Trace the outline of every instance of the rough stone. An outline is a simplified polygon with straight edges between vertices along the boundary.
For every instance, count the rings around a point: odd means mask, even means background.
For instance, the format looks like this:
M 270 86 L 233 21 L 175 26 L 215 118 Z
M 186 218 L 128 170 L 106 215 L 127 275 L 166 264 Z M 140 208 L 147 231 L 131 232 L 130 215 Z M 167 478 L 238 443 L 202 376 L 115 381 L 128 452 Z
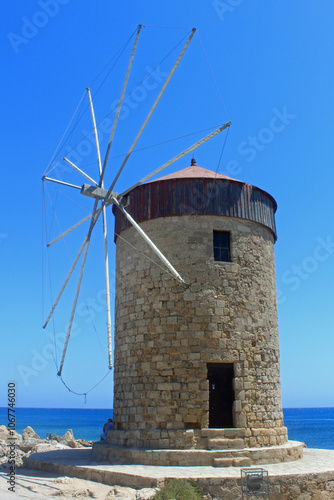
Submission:
M 280 383 L 278 326 L 274 253 L 275 234 L 274 213 L 276 206 L 271 197 L 265 193 L 261 194 L 261 208 L 253 206 L 254 200 L 258 195 L 256 189 L 241 183 L 239 187 L 249 194 L 244 198 L 237 200 L 224 195 L 232 187 L 230 180 L 216 180 L 209 190 L 214 207 L 220 207 L 218 211 L 202 210 L 194 193 L 197 188 L 182 185 L 189 196 L 187 203 L 197 208 L 189 210 L 189 206 L 173 207 L 167 216 L 157 216 L 155 211 L 165 193 L 166 185 L 161 184 L 158 199 L 147 198 L 147 211 L 142 218 L 141 227 L 178 271 L 186 283 L 181 284 L 159 266 L 155 266 L 156 256 L 139 234 L 115 208 L 117 233 L 116 238 L 115 368 L 114 381 L 114 429 L 108 433 L 108 444 L 113 450 L 120 446 L 119 459 L 124 461 L 133 459 L 134 449 L 138 448 L 137 459 L 162 463 L 165 458 L 156 453 L 158 449 L 173 450 L 171 461 L 194 461 L 201 451 L 211 447 L 200 431 L 210 428 L 210 390 L 208 376 L 208 363 L 228 364 L 233 366 L 234 403 L 231 409 L 233 423 L 225 426 L 241 429 L 232 436 L 217 435 L 217 447 L 231 449 L 263 448 L 286 444 L 288 440 L 287 431 L 283 423 Z M 231 243 L 229 262 L 214 261 L 213 240 L 214 231 L 229 232 Z M 131 203 L 136 195 L 136 189 L 128 195 L 130 214 L 138 205 Z M 253 207 L 254 213 L 240 211 L 237 206 Z M 282 460 L 294 458 L 297 454 L 282 453 Z M 153 188 L 149 183 L 146 187 L 154 197 L 157 184 Z M 209 185 L 201 178 L 198 184 L 207 190 Z M 189 454 L 182 453 L 177 457 L 177 450 L 188 450 Z M 95 446 L 96 453 L 101 452 L 101 447 Z M 189 429 L 194 431 L 193 435 L 186 434 Z M 240 451 L 237 458 L 244 458 Z M 139 450 L 148 450 L 146 455 Z
M 4 425 L 0 425 L 0 440 L 5 442 L 6 443 L 10 442 L 9 440 L 10 438 L 14 438 L 16 443 L 18 444 L 19 443 L 22 441 L 22 436 L 15 431 L 11 431 L 15 434 L 9 434 L 8 428 Z
M 27 437 L 26 439 L 24 439 L 20 445 L 20 449 L 25 452 L 27 453 L 28 452 L 35 449 L 35 447 L 39 445 L 41 442 L 45 442 L 43 440 L 36 438 L 37 439 L 32 438 L 28 439 Z
M 132 488 L 128 487 L 114 486 L 108 493 L 104 500 L 126 499 L 137 500 L 148 500 L 156 494 L 157 490 L 152 488 L 143 488 L 139 490 L 136 490 Z
M 126 443 L 117 431 L 138 430 L 142 437 L 130 446 L 144 446 L 144 441 L 149 440 L 152 447 L 157 446 L 149 432 L 162 428 L 186 430 L 189 426 L 203 429 L 208 427 L 209 397 L 207 362 L 234 363 L 234 380 L 235 400 L 233 408 L 234 426 L 251 430 L 251 435 L 243 436 L 236 434 L 235 438 L 244 438 L 244 446 L 263 446 L 287 443 L 287 432 L 283 425 L 279 371 L 279 355 L 273 245 L 275 241 L 270 230 L 254 222 L 224 217 L 202 216 L 184 216 L 171 219 L 157 219 L 142 223 L 142 227 L 177 267 L 188 285 L 184 288 L 168 277 L 159 275 L 151 264 L 141 256 L 148 249 L 132 227 L 124 231 L 124 238 L 139 251 L 133 254 L 133 248 L 121 239 L 117 239 L 116 326 L 114 417 L 114 430 L 109 433 L 110 444 L 122 446 Z M 211 241 L 213 229 L 230 231 L 232 243 L 232 262 L 215 262 L 211 245 L 201 246 Z M 194 223 L 198 224 L 196 244 L 189 247 L 182 244 L 185 232 Z M 129 322 L 128 312 L 138 306 L 143 309 L 143 296 L 150 315 Z M 195 446 L 183 433 L 178 440 L 178 447 Z M 272 438 L 264 438 L 260 431 L 270 429 Z M 198 272 L 202 268 L 206 270 L 205 276 Z M 173 313 L 173 323 L 164 321 L 169 319 Z M 170 439 L 169 447 L 176 447 Z M 167 446 L 164 440 L 160 446 Z M 183 342 L 175 342 L 179 337 Z
M 30 426 L 27 426 L 22 432 L 22 436 L 23 440 L 37 439 L 41 439 Z
M 45 443 L 40 443 L 34 446 L 33 451 L 37 453 L 43 452 L 47 452 L 55 450 L 69 449 L 71 447 L 70 446 L 60 443 L 53 443 L 43 442 Z

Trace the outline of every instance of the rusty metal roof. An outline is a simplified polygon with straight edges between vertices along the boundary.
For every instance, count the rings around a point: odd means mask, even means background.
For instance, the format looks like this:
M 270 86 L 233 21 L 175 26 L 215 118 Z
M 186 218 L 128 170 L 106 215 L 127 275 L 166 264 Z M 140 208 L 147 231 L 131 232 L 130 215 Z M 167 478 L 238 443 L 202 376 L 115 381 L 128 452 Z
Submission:
M 269 228 L 277 240 L 275 220 L 277 205 L 273 197 L 266 192 L 256 187 L 200 167 L 193 163 L 190 167 L 138 186 L 128 193 L 129 205 L 126 209 L 138 223 L 145 221 L 162 217 L 189 215 L 214 215 L 240 218 L 260 223 Z M 113 212 L 115 216 L 115 237 L 130 225 L 127 220 L 117 207 L 113 205 Z
M 201 178 L 220 179 L 224 179 L 233 180 L 237 182 L 241 182 L 236 179 L 231 178 L 222 174 L 216 173 L 210 170 L 200 167 L 195 164 L 191 165 L 191 166 L 176 172 L 157 179 L 151 182 L 166 180 L 184 178 Z

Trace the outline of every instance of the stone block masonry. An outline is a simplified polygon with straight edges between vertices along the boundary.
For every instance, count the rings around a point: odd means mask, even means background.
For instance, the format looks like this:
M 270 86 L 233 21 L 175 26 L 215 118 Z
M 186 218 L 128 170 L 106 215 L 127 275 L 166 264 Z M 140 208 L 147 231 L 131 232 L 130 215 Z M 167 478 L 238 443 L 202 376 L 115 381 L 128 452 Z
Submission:
M 76 477 L 111 485 L 120 485 L 135 488 L 160 487 L 175 479 L 191 479 L 197 482 L 203 494 L 210 495 L 214 498 L 228 500 L 240 500 L 241 496 L 240 469 L 243 465 L 222 468 L 202 466 L 198 467 L 166 466 L 168 467 L 134 465 L 130 467 L 116 464 L 115 459 L 113 465 L 107 465 L 104 458 L 102 464 L 97 464 L 93 459 L 90 449 L 80 450 L 74 449 L 55 452 L 34 454 L 25 460 L 25 467 L 51 472 L 61 475 Z M 306 449 L 302 460 L 259 465 L 269 472 L 270 500 L 327 500 L 334 499 L 334 450 L 322 450 Z
M 270 229 L 259 223 L 233 217 L 209 215 L 184 215 L 159 218 L 142 222 L 141 227 L 162 251 L 185 280 L 185 285 L 178 283 L 162 269 L 156 257 L 132 227 L 125 229 L 117 240 L 116 279 L 114 431 L 110 433 L 110 444 L 133 447 L 158 448 L 200 448 L 206 446 L 204 437 L 188 434 L 188 429 L 209 429 L 209 394 L 208 363 L 233 364 L 234 379 L 233 426 L 236 430 L 235 439 L 242 438 L 244 447 L 263 447 L 281 445 L 287 442 L 287 431 L 283 424 L 280 387 L 279 353 L 274 254 L 274 235 Z M 213 255 L 213 230 L 229 231 L 231 243 L 231 262 L 215 262 Z M 128 434 L 129 430 L 136 433 L 131 439 Z

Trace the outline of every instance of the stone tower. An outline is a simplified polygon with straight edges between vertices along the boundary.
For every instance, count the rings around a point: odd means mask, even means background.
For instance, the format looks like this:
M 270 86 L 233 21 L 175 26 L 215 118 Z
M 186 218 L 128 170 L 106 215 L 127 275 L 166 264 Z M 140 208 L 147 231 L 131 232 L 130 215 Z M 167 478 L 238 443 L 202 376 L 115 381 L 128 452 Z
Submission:
M 115 206 L 115 239 L 117 247 L 116 266 L 114 430 L 109 433 L 107 445 L 96 444 L 94 452 L 98 458 L 109 456 L 122 462 L 171 465 L 244 465 L 298 459 L 302 454 L 301 443 L 289 443 L 283 422 L 280 385 L 279 350 L 274 253 L 276 202 L 269 194 L 258 188 L 199 167 L 193 159 L 191 167 L 134 188 L 128 195 L 128 211 L 174 266 L 186 282 L 181 284 L 168 274 L 140 236 Z

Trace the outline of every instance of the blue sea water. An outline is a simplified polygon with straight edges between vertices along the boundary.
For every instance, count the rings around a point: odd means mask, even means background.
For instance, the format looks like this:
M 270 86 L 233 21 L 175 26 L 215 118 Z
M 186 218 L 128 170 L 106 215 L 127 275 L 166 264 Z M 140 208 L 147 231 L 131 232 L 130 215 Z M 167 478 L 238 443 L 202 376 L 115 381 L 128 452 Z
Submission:
M 48 433 L 55 434 L 61 436 L 69 429 L 72 429 L 75 439 L 99 440 L 102 432 L 104 423 L 110 418 L 112 418 L 112 410 L 106 409 L 61 409 L 39 408 L 15 408 L 16 426 L 16 430 L 19 434 L 28 426 L 32 427 L 41 438 L 45 439 Z M 8 425 L 7 412 L 7 408 L 0 408 L 0 425 Z
M 32 408 L 16 408 L 16 429 L 20 434 L 25 427 L 31 426 L 41 438 L 46 438 L 48 432 L 62 436 L 68 429 L 72 429 L 75 439 L 99 440 L 100 435 L 104 424 L 112 415 L 112 411 L 108 409 L 54 409 Z M 288 430 L 289 439 L 304 442 L 309 448 L 334 449 L 334 408 L 288 408 L 284 410 L 284 422 Z M 8 425 L 7 408 L 0 408 L 0 425 Z
M 329 449 L 334 450 L 334 408 L 289 408 L 283 410 L 284 414 L 284 422 L 288 430 L 288 436 L 290 440 L 302 441 L 310 448 Z

